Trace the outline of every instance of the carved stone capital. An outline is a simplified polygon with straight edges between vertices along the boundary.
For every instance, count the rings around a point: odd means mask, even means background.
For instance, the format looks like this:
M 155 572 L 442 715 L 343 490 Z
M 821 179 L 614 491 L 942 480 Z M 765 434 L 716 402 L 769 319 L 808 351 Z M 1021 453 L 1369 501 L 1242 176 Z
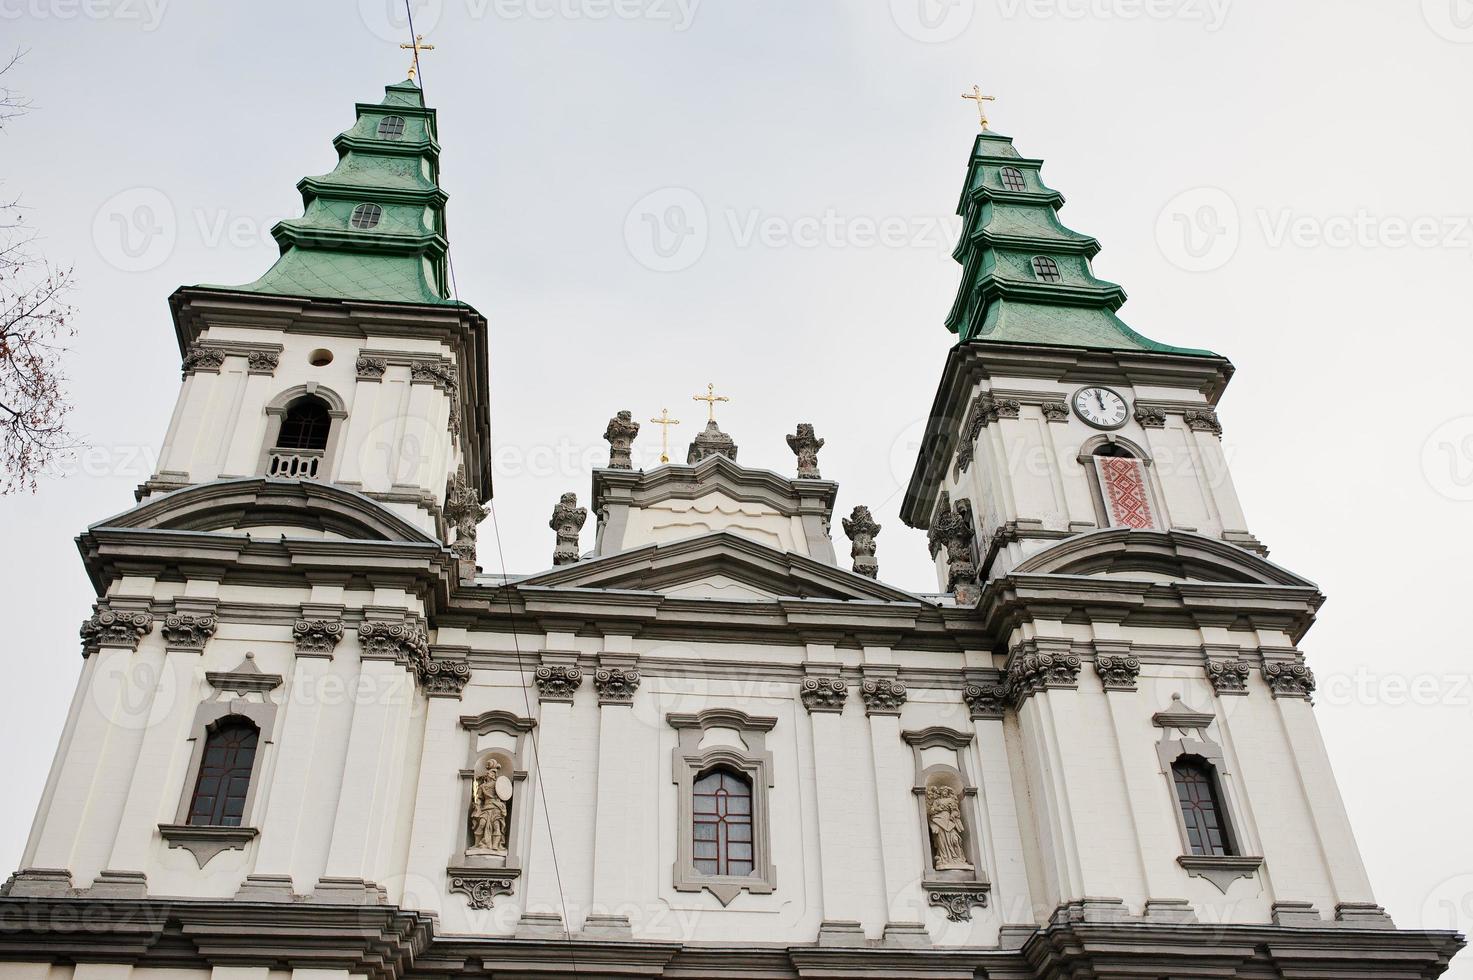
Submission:
M 1017 419 L 1021 411 L 1021 402 L 1016 399 L 998 399 L 990 392 L 983 392 L 975 399 L 968 417 L 965 433 L 962 438 L 958 454 L 957 464 L 959 472 L 967 472 L 974 458 L 975 444 L 983 429 L 1003 418 Z
M 943 910 L 951 922 L 971 921 L 971 908 L 976 907 L 986 908 L 990 902 L 987 886 L 974 883 L 961 883 L 956 885 L 928 882 L 922 885 L 928 896 L 928 905 Z
M 968 682 L 963 689 L 963 699 L 968 707 L 972 720 L 993 720 L 1002 718 L 1006 707 L 1011 698 L 1011 693 L 1006 683 L 980 682 Z
M 377 381 L 382 379 L 389 365 L 385 358 L 370 356 L 358 356 L 356 363 L 357 379 L 365 381 Z
M 1079 673 L 1082 667 L 1082 660 L 1072 653 L 1060 651 L 1056 652 L 1020 652 L 1014 656 L 1008 671 L 1008 683 L 1017 702 L 1021 702 L 1037 693 L 1051 689 L 1077 689 Z
M 196 342 L 187 349 L 182 361 L 182 374 L 186 376 L 202 371 L 219 373 L 228 354 L 225 348 L 202 342 Z
M 1269 685 L 1274 698 L 1295 698 L 1310 699 L 1317 686 L 1312 670 L 1303 663 L 1296 661 L 1273 661 L 1265 660 L 1262 665 L 1262 674 Z
M 201 615 L 176 613 L 166 617 L 161 631 L 168 648 L 175 650 L 202 651 L 209 638 L 214 635 L 218 627 L 218 619 L 213 615 Z
M 248 374 L 258 374 L 273 375 L 278 367 L 280 359 L 280 352 L 274 351 L 257 350 L 247 353 L 248 367 Z
M 410 362 L 410 371 L 411 383 L 424 383 L 433 384 L 436 388 L 447 391 L 454 391 L 459 385 L 453 362 L 445 358 L 418 358 Z
M 1218 696 L 1243 696 L 1249 694 L 1247 682 L 1252 669 L 1247 662 L 1240 659 L 1225 658 L 1223 659 L 1209 659 L 1206 664 L 1207 676 Z
M 1041 410 L 1046 420 L 1051 423 L 1068 423 L 1070 412 L 1067 403 L 1060 401 L 1046 401 L 1041 404 Z
M 641 675 L 636 668 L 601 667 L 595 671 L 594 683 L 600 705 L 613 705 L 632 706 L 633 697 L 641 682 Z
M 470 908 L 483 911 L 493 908 L 495 897 L 513 894 L 516 881 L 520 875 L 520 868 L 451 868 L 447 870 L 450 892 L 464 895 Z
M 463 690 L 471 676 L 471 669 L 468 661 L 461 659 L 441 659 L 429 658 L 419 662 L 417 666 L 418 674 L 425 693 L 428 697 L 460 698 Z
M 640 424 L 633 421 L 632 411 L 624 410 L 617 413 L 609 422 L 603 438 L 610 443 L 610 460 L 607 468 L 621 470 L 632 470 L 632 445 L 640 430 Z
M 810 676 L 803 679 L 800 686 L 800 699 L 809 713 L 842 713 L 847 702 L 848 688 L 843 679 L 836 676 Z
M 1210 409 L 1193 409 L 1184 412 L 1184 419 L 1189 428 L 1195 431 L 1205 431 L 1221 437 L 1223 430 L 1216 412 Z
M 1146 404 L 1137 402 L 1134 409 L 1134 417 L 1137 423 L 1144 428 L 1153 428 L 1160 429 L 1165 428 L 1167 419 L 1166 407 Z
M 538 667 L 534 676 L 540 702 L 572 703 L 576 693 L 583 681 L 583 671 L 578 666 L 562 666 L 544 665 Z
M 1106 691 L 1134 691 L 1137 686 L 1137 680 L 1142 666 L 1138 659 L 1127 654 L 1121 655 L 1100 654 L 1096 656 L 1095 667 Z
M 861 696 L 864 702 L 867 716 L 882 715 L 899 715 L 902 707 L 908 698 L 906 686 L 898 679 L 878 678 L 870 678 L 863 681 L 861 687 Z
M 816 436 L 814 426 L 808 423 L 799 423 L 795 434 L 786 436 L 786 442 L 797 458 L 797 479 L 821 479 L 818 460 L 818 454 L 825 444 L 825 440 Z
M 142 638 L 151 631 L 155 618 L 148 612 L 115 611 L 105 606 L 96 606 L 93 615 L 82 624 L 80 631 L 85 657 L 104 647 L 124 648 L 136 651 Z
M 342 621 L 332 620 L 298 620 L 293 627 L 293 639 L 296 656 L 326 657 L 331 659 L 334 649 L 346 633 Z
M 358 634 L 362 659 L 392 660 L 405 665 L 417 665 L 429 657 L 429 643 L 426 629 L 418 622 L 389 622 L 373 621 L 360 624 Z

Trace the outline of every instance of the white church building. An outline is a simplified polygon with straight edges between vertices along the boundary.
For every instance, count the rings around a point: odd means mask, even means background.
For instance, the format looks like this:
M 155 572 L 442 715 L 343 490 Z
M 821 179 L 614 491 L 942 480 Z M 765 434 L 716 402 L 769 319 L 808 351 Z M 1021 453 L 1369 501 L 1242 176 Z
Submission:
M 281 259 L 249 286 L 185 286 L 170 298 L 183 378 L 157 470 L 130 505 L 77 539 L 97 597 L 81 628 L 81 675 L 21 865 L 0 892 L 0 980 L 439 980 L 443 978 L 909 978 L 970 980 L 1438 978 L 1463 943 L 1455 933 L 1400 930 L 1376 902 L 1313 713 L 1315 682 L 1301 645 L 1324 598 L 1313 583 L 1269 561 L 1237 501 L 1214 409 L 1234 371 L 1221 355 L 1146 340 L 1117 317 L 1125 293 L 1091 273 L 1098 242 L 1059 223 L 1062 198 L 1006 137 L 983 131 L 971 151 L 961 200 L 963 281 L 947 327 L 955 333 L 901 516 L 930 537 L 938 590 L 918 595 L 884 583 L 887 538 L 864 507 L 842 516 L 811 425 L 786 436 L 797 458 L 790 474 L 747 468 L 713 417 L 682 462 L 632 469 L 639 424 L 627 411 L 608 420 L 609 464 L 555 506 L 545 571 L 517 578 L 478 571 L 475 533 L 491 494 L 486 320 L 451 294 L 436 118 L 412 81 L 392 85 L 336 139 L 337 169 L 301 182 L 305 214 L 276 226 Z

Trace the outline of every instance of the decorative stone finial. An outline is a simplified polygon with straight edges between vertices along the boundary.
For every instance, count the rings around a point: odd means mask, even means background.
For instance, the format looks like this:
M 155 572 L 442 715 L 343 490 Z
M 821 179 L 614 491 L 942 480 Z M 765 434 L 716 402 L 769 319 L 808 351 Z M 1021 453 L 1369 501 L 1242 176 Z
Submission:
M 455 528 L 455 539 L 451 547 L 458 560 L 470 566 L 469 571 L 473 575 L 476 556 L 478 525 L 489 513 L 480 503 L 478 493 L 467 483 L 463 470 L 456 473 L 447 484 L 446 495 L 443 512 L 447 522 Z
M 818 453 L 825 444 L 825 440 L 817 437 L 812 424 L 799 423 L 796 434 L 786 436 L 787 444 L 797 457 L 797 478 L 802 479 L 821 479 L 818 463 Z
M 554 555 L 554 564 L 558 566 L 575 563 L 580 560 L 579 545 L 579 535 L 587 520 L 587 509 L 577 506 L 577 498 L 575 493 L 565 493 L 561 498 L 553 513 L 549 525 L 557 534 L 557 543 Z
M 841 522 L 844 533 L 852 541 L 851 554 L 853 561 L 853 572 L 874 579 L 878 576 L 878 564 L 876 558 L 876 537 L 882 528 L 874 521 L 868 507 L 856 506 L 849 518 L 844 518 Z
M 975 534 L 970 503 L 964 499 L 953 503 L 943 496 L 943 504 L 930 528 L 930 543 L 933 556 L 944 546 L 947 552 L 948 572 L 948 589 L 957 594 L 958 605 L 968 605 L 977 599 L 977 570 L 972 546 Z
M 609 422 L 604 437 L 610 444 L 610 460 L 607 468 L 621 470 L 632 470 L 632 443 L 639 433 L 640 425 L 632 420 L 632 411 L 625 410 L 619 412 Z
M 737 460 L 738 448 L 731 437 L 720 430 L 715 420 L 708 422 L 707 426 L 690 445 L 687 460 L 687 465 L 695 465 L 709 457 L 717 455 L 724 456 L 734 462 Z

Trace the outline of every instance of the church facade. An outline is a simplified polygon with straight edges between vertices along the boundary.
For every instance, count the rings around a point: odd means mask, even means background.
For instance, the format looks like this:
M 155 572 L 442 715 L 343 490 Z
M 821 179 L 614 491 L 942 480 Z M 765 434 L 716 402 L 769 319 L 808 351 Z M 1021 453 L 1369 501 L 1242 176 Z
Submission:
M 984 131 L 973 147 L 961 201 L 963 281 L 948 326 L 956 336 L 901 515 L 927 535 L 939 579 L 935 594 L 915 594 L 884 583 L 882 530 L 865 507 L 837 517 L 818 432 L 797 426 L 791 474 L 748 468 L 714 416 L 680 463 L 634 469 L 639 423 L 626 411 L 608 420 L 609 464 L 594 473 L 586 507 L 570 492 L 551 512 L 548 570 L 520 578 L 479 572 L 475 538 L 491 494 L 486 322 L 450 285 L 436 117 L 411 80 L 358 107 L 332 174 L 303 179 L 304 215 L 276 227 L 281 259 L 249 286 L 180 288 L 170 299 L 184 376 L 159 465 L 132 506 L 77 538 L 97 599 L 83 623 L 81 676 L 23 860 L 0 894 L 0 977 L 33 980 L 385 980 L 444 977 L 915 978 L 1437 978 L 1463 943 L 1456 934 L 1399 929 L 1375 901 L 1313 714 L 1314 677 L 1300 646 L 1324 597 L 1311 582 L 1270 562 L 1237 503 L 1215 407 L 1234 370 L 1220 355 L 1149 341 L 1117 317 L 1125 293 L 1091 273 L 1098 242 L 1060 223 L 1061 197 L 1007 138 Z

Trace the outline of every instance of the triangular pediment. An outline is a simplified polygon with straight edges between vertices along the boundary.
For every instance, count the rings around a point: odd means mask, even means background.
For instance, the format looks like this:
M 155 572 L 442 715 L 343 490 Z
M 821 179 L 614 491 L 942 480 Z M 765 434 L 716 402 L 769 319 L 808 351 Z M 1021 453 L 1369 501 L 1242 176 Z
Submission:
M 795 598 L 916 603 L 923 600 L 913 594 L 800 555 L 776 550 L 732 532 L 721 531 L 669 543 L 650 545 L 573 564 L 535 575 L 517 584 L 530 587 L 656 592 L 676 598 L 758 602 Z

